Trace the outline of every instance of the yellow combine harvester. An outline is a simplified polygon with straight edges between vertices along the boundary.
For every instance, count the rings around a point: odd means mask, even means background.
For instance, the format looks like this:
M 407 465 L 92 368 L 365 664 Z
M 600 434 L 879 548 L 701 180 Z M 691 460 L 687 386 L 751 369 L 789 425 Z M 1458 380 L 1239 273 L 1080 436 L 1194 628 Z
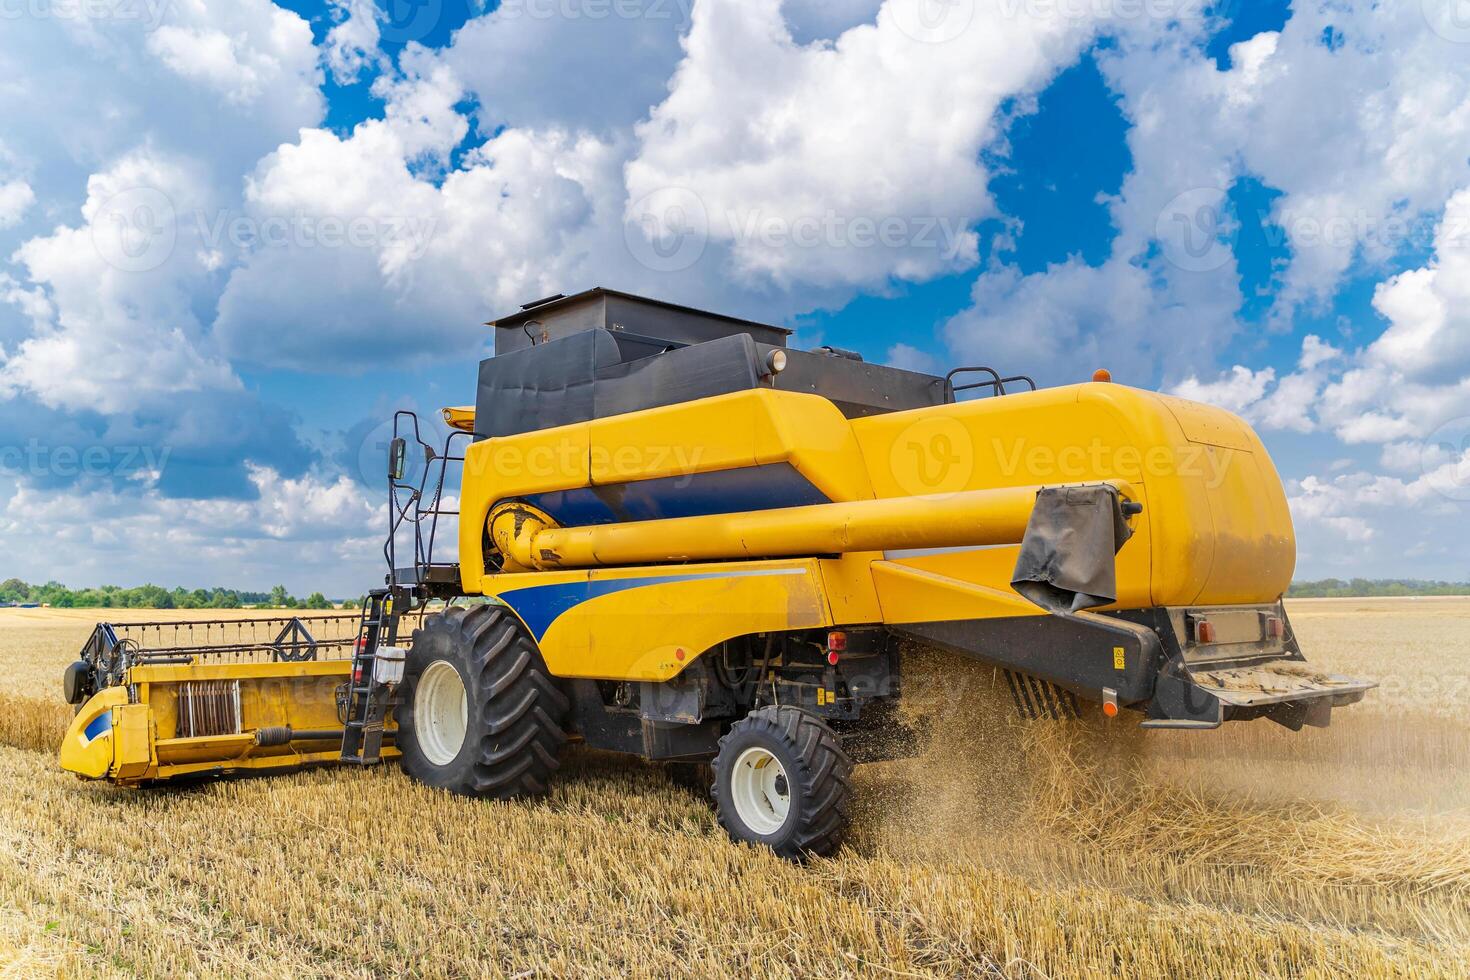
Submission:
M 600 289 L 541 301 L 495 323 L 496 356 L 481 363 L 476 405 L 444 410 L 451 437 L 431 447 L 411 413 L 398 413 L 388 466 L 392 509 L 387 578 L 337 654 L 294 633 L 250 650 L 137 643 L 104 626 L 68 676 L 68 698 L 82 706 L 61 750 L 66 769 L 126 784 L 326 762 L 374 763 L 396 751 L 410 777 L 463 794 L 507 798 L 544 793 L 568 740 L 670 762 L 688 774 L 704 771 L 726 830 L 790 856 L 833 851 L 845 831 L 851 765 L 898 754 L 909 740 L 896 709 L 910 645 L 940 646 L 1002 670 L 1023 714 L 1061 717 L 1093 705 L 1111 718 L 1128 709 L 1148 728 L 1215 728 L 1225 721 L 1266 717 L 1292 728 L 1327 724 L 1332 707 L 1357 702 L 1371 685 L 1307 667 L 1280 601 L 1295 566 L 1295 542 L 1280 478 L 1258 437 L 1241 419 L 1217 409 L 1108 382 L 1045 389 L 987 368 L 960 368 L 943 378 L 874 365 L 840 349 L 787 350 L 785 330 Z M 457 524 L 457 562 L 435 562 L 434 541 Z M 463 469 L 455 508 L 443 490 L 449 469 Z M 423 616 L 408 645 L 404 615 Z M 408 535 L 412 562 L 395 561 Z

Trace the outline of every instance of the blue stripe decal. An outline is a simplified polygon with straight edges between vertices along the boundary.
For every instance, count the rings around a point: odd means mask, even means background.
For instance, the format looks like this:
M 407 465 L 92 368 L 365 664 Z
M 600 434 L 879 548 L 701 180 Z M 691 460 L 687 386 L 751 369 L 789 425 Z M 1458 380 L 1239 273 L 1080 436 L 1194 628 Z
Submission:
M 828 503 L 831 499 L 788 463 L 769 464 L 530 495 L 522 499 L 553 517 L 561 526 L 571 527 L 752 511 Z
M 112 727 L 112 714 L 109 710 L 104 712 L 88 723 L 83 732 L 84 741 L 89 743 L 104 734 L 110 734 Z
M 561 615 L 584 602 L 597 597 L 631 589 L 694 580 L 742 578 L 746 577 L 804 575 L 807 571 L 801 567 L 769 569 L 574 581 L 515 589 L 498 594 L 500 598 L 513 608 L 538 641 Z

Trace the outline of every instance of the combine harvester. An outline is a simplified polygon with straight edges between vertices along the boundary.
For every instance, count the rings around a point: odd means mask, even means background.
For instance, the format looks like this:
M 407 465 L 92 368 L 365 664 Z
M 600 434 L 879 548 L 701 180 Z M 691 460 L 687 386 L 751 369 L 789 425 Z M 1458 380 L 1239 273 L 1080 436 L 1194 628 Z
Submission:
M 411 778 L 458 793 L 502 799 L 544 794 L 568 741 L 669 762 L 690 774 L 712 761 L 712 794 L 728 833 L 792 857 L 835 850 L 847 823 L 850 766 L 905 751 L 898 711 L 906 650 L 917 644 L 951 650 L 1003 671 L 1023 715 L 1066 717 L 1089 705 L 1109 718 L 1129 710 L 1149 729 L 1212 729 L 1227 721 L 1268 718 L 1292 729 L 1328 724 L 1332 708 L 1359 701 L 1372 684 L 1318 672 L 1305 663 L 1280 599 L 1294 573 L 1295 541 L 1282 485 L 1267 452 L 1248 424 L 1222 410 L 1111 383 L 1101 370 L 1093 382 L 1045 390 L 986 368 L 959 368 L 944 378 L 870 364 L 842 349 L 787 350 L 787 330 L 604 290 L 542 300 L 494 323 L 496 356 L 480 363 L 477 404 L 443 412 L 453 432 L 431 446 L 412 413 L 397 413 L 387 464 L 392 511 L 386 584 L 334 642 L 315 639 L 318 620 L 285 621 L 262 642 L 179 643 L 165 627 L 101 626 L 65 681 L 78 713 L 61 748 L 62 766 L 83 776 L 128 785 L 328 763 L 373 764 L 396 754 Z M 436 561 L 435 542 L 457 526 L 457 562 Z M 462 470 L 458 498 L 444 494 L 450 468 Z

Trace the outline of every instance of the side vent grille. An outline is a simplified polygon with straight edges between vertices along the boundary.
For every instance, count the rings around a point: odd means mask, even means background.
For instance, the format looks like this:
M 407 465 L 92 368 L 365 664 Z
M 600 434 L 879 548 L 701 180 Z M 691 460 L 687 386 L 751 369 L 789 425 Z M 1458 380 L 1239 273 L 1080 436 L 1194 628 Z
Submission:
M 240 734 L 241 728 L 240 691 L 238 681 L 200 681 L 181 683 L 178 696 L 178 736 L 188 738 Z
M 1016 672 L 1006 671 L 1006 678 L 1018 712 L 1022 718 L 1031 719 L 1047 718 L 1057 720 L 1078 718 L 1078 705 L 1074 695 L 1050 682 Z

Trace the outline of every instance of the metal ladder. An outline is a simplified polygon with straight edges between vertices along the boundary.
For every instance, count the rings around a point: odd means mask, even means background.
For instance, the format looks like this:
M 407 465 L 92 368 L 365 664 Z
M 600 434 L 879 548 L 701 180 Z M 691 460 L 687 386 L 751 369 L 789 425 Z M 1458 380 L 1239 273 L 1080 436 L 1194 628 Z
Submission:
M 382 649 L 393 646 L 396 639 L 398 615 L 394 608 L 394 591 L 385 588 L 371 590 L 365 606 L 353 655 L 352 668 L 346 687 L 344 728 L 340 758 L 343 763 L 373 765 L 380 762 L 386 714 L 395 703 L 395 685 L 379 683 L 376 678 L 376 669 Z

